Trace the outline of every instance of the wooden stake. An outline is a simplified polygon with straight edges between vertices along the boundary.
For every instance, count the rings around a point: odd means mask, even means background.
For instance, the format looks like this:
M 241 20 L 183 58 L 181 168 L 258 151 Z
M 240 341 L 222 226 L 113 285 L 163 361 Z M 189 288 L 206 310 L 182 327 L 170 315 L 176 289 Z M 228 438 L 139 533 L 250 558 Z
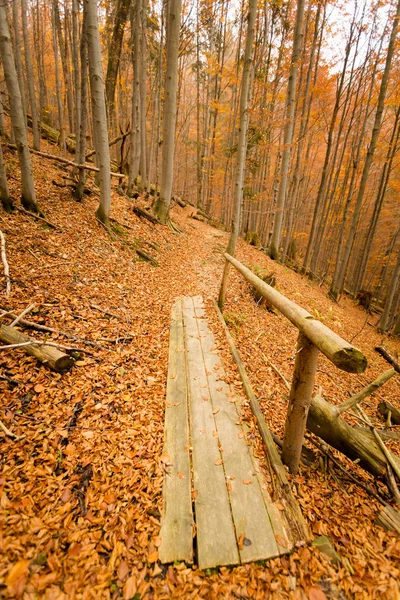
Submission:
M 299 466 L 304 435 L 307 420 L 308 412 L 312 399 L 312 394 L 317 366 L 319 351 L 303 333 L 299 333 L 295 366 L 289 400 L 289 404 L 285 427 L 285 432 L 282 456 L 282 460 L 288 467 L 291 473 L 296 474 Z

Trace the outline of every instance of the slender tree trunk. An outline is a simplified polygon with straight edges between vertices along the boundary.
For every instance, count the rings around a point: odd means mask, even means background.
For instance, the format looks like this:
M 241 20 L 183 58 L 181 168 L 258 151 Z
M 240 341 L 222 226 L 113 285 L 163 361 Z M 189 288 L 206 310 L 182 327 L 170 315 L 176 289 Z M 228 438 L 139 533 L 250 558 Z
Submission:
M 108 139 L 107 120 L 105 97 L 102 68 L 102 61 L 100 39 L 98 24 L 97 9 L 96 0 L 87 0 L 84 5 L 84 9 L 86 12 L 86 19 L 88 50 L 89 74 L 92 105 L 93 122 L 95 133 L 95 145 L 97 164 L 99 168 L 100 190 L 100 203 L 96 213 L 97 218 L 102 222 L 107 225 L 109 224 L 109 215 L 111 203 L 111 183 L 110 156 Z
M 338 277 L 332 284 L 330 291 L 330 295 L 335 299 L 342 292 L 344 284 L 350 256 L 352 250 L 357 226 L 359 221 L 360 213 L 370 171 L 379 135 L 381 128 L 384 105 L 393 55 L 394 51 L 400 13 L 400 0 L 397 5 L 396 14 L 394 18 L 388 47 L 384 71 L 382 77 L 372 133 L 370 142 L 365 160 L 351 224 L 345 247 L 340 270 Z
M 161 184 L 160 195 L 155 203 L 154 210 L 157 217 L 164 224 L 168 222 L 172 188 L 176 121 L 177 93 L 178 59 L 181 9 L 181 0 L 168 0 L 167 11 L 167 28 L 166 39 L 167 61 L 165 83 L 165 97 L 163 123 L 163 140 L 162 163 Z
M 147 4 L 147 0 L 142 0 L 141 21 L 141 33 L 140 40 L 141 50 L 140 73 L 140 145 L 141 149 L 140 154 L 140 163 L 141 187 L 144 191 L 147 181 L 147 135 L 146 122 L 147 100 L 147 92 L 146 88 L 147 78 L 147 43 L 146 36 Z
M 64 155 L 66 154 L 66 145 L 64 121 L 63 105 L 62 100 L 61 85 L 59 71 L 59 60 L 56 25 L 56 17 L 55 2 L 58 0 L 53 0 L 52 11 L 52 39 L 54 59 L 55 79 L 56 89 L 57 105 L 59 128 L 60 133 L 59 140 L 59 145 Z
M 26 4 L 25 0 L 21 0 L 22 27 L 23 33 L 25 58 L 26 72 L 28 91 L 32 120 L 33 148 L 36 150 L 40 150 L 40 137 L 38 117 L 34 81 L 33 65 L 28 30 L 27 15 Z
M 11 117 L 21 170 L 22 188 L 22 204 L 26 209 L 37 213 L 42 214 L 36 201 L 33 174 L 27 136 L 25 117 L 24 115 L 18 78 L 15 66 L 7 20 L 6 4 L 0 4 L 0 54 L 2 61 L 10 102 L 10 109 Z
M 58 4 L 58 0 L 53 0 L 54 14 L 55 23 L 57 34 L 60 51 L 62 67 L 67 103 L 67 108 L 69 131 L 74 132 L 73 97 L 73 91 L 71 83 L 70 69 L 69 66 L 68 43 L 67 28 L 65 25 L 65 31 L 63 36 L 62 28 Z M 66 12 L 65 18 L 67 16 Z
M 345 81 L 346 72 L 353 41 L 353 34 L 355 27 L 355 15 L 350 28 L 349 40 L 346 46 L 345 55 L 342 71 L 339 80 L 338 88 L 336 94 L 335 103 L 332 114 L 329 127 L 327 144 L 321 178 L 314 210 L 311 228 L 303 265 L 304 272 L 308 272 L 310 259 L 314 244 L 315 236 L 317 232 L 317 226 L 320 215 L 321 206 L 324 199 L 328 176 L 331 154 L 333 143 L 336 120 L 339 113 L 341 98 Z
M 24 78 L 23 74 L 22 57 L 21 46 L 22 48 L 20 28 L 19 9 L 18 11 L 19 3 L 18 5 L 19 0 L 12 0 L 13 19 L 14 31 L 15 59 L 15 63 L 16 69 L 18 76 L 18 80 L 20 89 L 22 106 L 23 110 L 24 118 L 26 121 L 26 98 Z
M 126 22 L 128 17 L 129 9 L 131 5 L 131 0 L 118 0 L 115 12 L 113 27 L 108 53 L 108 58 L 105 87 L 110 130 L 116 132 L 116 116 L 115 95 L 117 79 L 120 63 L 123 40 Z
M 80 111 L 79 122 L 80 126 L 79 133 L 79 154 L 77 157 L 77 164 L 85 164 L 86 144 L 87 120 L 88 81 L 87 48 L 87 36 L 86 13 L 84 10 L 83 16 L 80 46 Z M 79 169 L 78 178 L 78 182 L 74 194 L 75 199 L 79 201 L 83 198 L 86 175 L 85 169 Z
M 286 121 L 284 131 L 284 144 L 281 167 L 281 177 L 279 186 L 274 226 L 269 250 L 270 256 L 275 260 L 279 258 L 280 250 L 279 252 L 283 219 L 283 215 L 286 199 L 286 193 L 293 136 L 295 109 L 295 99 L 297 80 L 299 62 L 302 48 L 304 11 L 305 0 L 297 0 L 297 10 L 293 42 L 293 48 L 290 72 L 287 91 L 286 104 Z
M 3 156 L 2 150 L 1 137 L 0 138 L 0 202 L 3 208 L 7 213 L 11 213 L 14 207 L 12 199 L 8 188 L 6 172 Z
M 79 165 L 80 149 L 80 130 L 81 108 L 81 84 L 79 58 L 79 44 L 78 40 L 79 26 L 79 9 L 78 0 L 72 0 L 72 57 L 73 71 L 75 90 L 75 137 L 76 141 L 75 150 L 75 155 L 76 161 Z
M 131 195 L 139 174 L 140 156 L 141 147 L 140 144 L 141 137 L 140 132 L 140 40 L 141 12 L 141 0 L 137 0 L 132 7 L 131 21 L 133 53 L 133 79 L 132 102 L 132 121 L 130 141 L 130 153 L 129 174 L 127 194 Z
M 398 251 L 397 261 L 393 271 L 386 298 L 382 315 L 380 319 L 378 327 L 378 331 L 382 333 L 386 332 L 389 328 L 391 321 L 392 312 L 394 307 L 396 296 L 399 292 L 400 280 L 400 251 Z
M 242 213 L 243 191 L 248 136 L 249 116 L 249 101 L 251 94 L 251 88 L 253 61 L 253 49 L 257 11 L 257 0 L 250 0 L 248 18 L 248 22 L 244 56 L 244 62 L 240 98 L 239 115 L 239 132 L 236 171 L 235 191 L 234 198 L 234 214 L 232 222 L 232 229 L 226 252 L 234 257 L 237 241 L 241 227 Z M 226 260 L 223 273 L 219 295 L 218 304 L 221 311 L 223 311 L 230 268 L 230 263 Z
M 367 266 L 378 221 L 382 208 L 391 171 L 399 140 L 400 128 L 400 107 L 397 107 L 395 117 L 394 124 L 390 141 L 380 180 L 372 217 L 369 225 L 366 237 L 361 254 L 354 292 L 357 293 L 363 286 Z
M 1 92 L 0 95 L 0 136 L 8 137 L 7 134 L 6 124 L 5 119 L 3 105 L 1 98 Z

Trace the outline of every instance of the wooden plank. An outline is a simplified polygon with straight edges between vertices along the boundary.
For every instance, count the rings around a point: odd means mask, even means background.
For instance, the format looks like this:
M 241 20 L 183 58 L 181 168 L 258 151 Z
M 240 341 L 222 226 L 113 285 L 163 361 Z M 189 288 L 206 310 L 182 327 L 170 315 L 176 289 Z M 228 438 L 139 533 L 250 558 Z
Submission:
M 192 298 L 183 298 L 183 313 L 187 354 L 187 360 L 192 456 L 194 479 L 195 505 L 198 563 L 201 569 L 239 563 L 239 556 L 222 461 L 217 439 L 214 434 L 215 430 L 215 422 L 208 387 L 208 382 L 202 355 L 202 351 Z
M 225 373 L 220 359 L 214 350 L 215 342 L 206 320 L 202 318 L 204 314 L 204 308 L 201 298 L 195 297 L 194 303 L 211 398 L 222 452 L 225 471 L 229 489 L 229 495 L 236 532 L 238 539 L 245 538 L 245 544 L 240 550 L 241 563 L 276 557 L 289 551 L 290 544 L 279 516 L 268 495 L 263 493 L 260 484 L 260 479 L 246 441 L 243 430 L 239 423 L 239 417 L 235 404 L 237 399 L 229 387 L 223 380 Z M 278 546 L 276 535 L 282 544 Z
M 188 407 L 187 398 L 187 383 L 183 326 L 182 317 L 182 301 L 179 297 L 173 307 L 171 317 L 168 372 L 165 419 L 165 435 L 164 454 L 166 474 L 164 484 L 164 511 L 160 535 L 162 540 L 159 550 L 159 558 L 162 563 L 173 562 L 177 560 L 183 560 L 188 563 L 193 563 L 193 524 L 189 443 Z

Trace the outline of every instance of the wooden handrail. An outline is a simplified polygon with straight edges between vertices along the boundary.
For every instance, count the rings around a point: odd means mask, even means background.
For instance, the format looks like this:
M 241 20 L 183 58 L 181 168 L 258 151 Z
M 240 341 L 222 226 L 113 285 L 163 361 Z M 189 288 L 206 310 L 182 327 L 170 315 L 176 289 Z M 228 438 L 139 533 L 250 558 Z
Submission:
M 284 296 L 259 278 L 249 269 L 237 260 L 224 252 L 224 256 L 252 286 L 289 320 L 335 365 L 346 372 L 355 373 L 362 373 L 367 367 L 367 359 L 360 350 L 351 345 L 305 310 Z

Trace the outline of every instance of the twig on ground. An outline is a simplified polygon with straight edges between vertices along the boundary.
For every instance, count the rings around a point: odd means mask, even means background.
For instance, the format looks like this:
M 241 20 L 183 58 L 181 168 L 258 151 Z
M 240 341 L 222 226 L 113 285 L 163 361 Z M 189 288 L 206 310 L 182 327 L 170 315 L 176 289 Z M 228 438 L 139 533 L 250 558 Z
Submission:
M 307 436 L 307 439 L 330 459 L 332 463 L 336 465 L 347 477 L 357 485 L 362 488 L 384 506 L 387 504 L 384 499 L 379 496 L 374 490 L 357 478 L 350 473 L 332 454 L 325 444 L 318 442 L 314 440 L 309 436 Z
M 111 317 L 117 318 L 117 319 L 121 320 L 121 317 L 115 313 L 114 313 L 99 306 L 95 304 L 91 304 L 90 307 L 95 309 Z
M 26 308 L 20 315 L 16 317 L 12 323 L 11 322 L 10 327 L 13 327 L 18 324 L 19 321 L 35 307 L 35 304 L 32 304 Z
M 6 280 L 6 297 L 10 296 L 11 290 L 11 282 L 9 272 L 9 266 L 7 261 L 6 250 L 6 246 L 5 237 L 4 233 L 0 230 L 1 250 L 1 258 L 3 263 L 5 280 Z
M 272 362 L 268 360 L 264 353 L 262 353 L 262 355 L 264 359 L 271 367 L 276 374 L 281 378 L 284 383 L 287 390 L 290 391 L 291 387 L 289 383 L 282 373 L 281 372 Z
M 7 436 L 12 438 L 16 440 L 20 440 L 24 438 L 26 436 L 19 436 L 11 432 L 4 424 L 0 419 L 0 428 Z
M 54 224 L 50 222 L 46 219 L 32 212 L 28 211 L 21 207 L 17 206 L 15 208 L 20 212 L 27 215 L 32 217 L 36 220 L 43 222 L 50 227 L 61 232 L 63 232 L 63 231 L 59 226 Z

